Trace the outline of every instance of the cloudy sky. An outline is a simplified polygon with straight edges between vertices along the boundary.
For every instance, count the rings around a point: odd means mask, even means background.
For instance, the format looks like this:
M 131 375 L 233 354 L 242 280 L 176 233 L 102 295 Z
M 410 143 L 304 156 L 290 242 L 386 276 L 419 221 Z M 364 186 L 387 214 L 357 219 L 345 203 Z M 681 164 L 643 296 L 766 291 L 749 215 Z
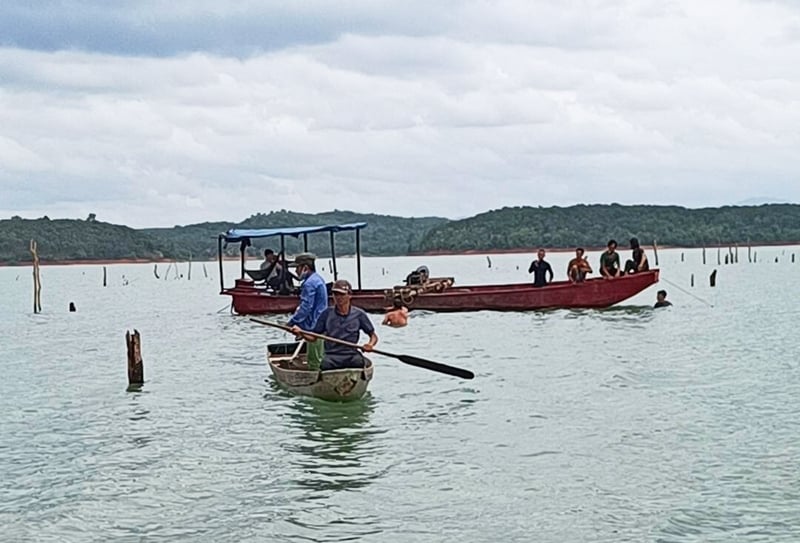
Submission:
M 800 202 L 800 3 L 789 0 L 626 0 L 384 1 L 377 0 L 211 1 L 3 0 L 0 6 L 0 217 L 84 217 L 92 211 L 101 220 L 138 226 L 167 226 L 212 220 L 240 220 L 254 213 L 282 208 L 310 212 L 338 209 L 417 216 L 463 217 L 502 206 L 621 202 L 713 206 L 766 200 Z

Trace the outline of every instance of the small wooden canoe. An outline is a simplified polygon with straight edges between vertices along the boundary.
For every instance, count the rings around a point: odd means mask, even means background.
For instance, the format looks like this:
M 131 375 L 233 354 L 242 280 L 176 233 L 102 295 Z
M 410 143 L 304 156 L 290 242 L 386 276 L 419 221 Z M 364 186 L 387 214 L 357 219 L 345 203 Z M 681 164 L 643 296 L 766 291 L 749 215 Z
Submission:
M 366 368 L 359 368 L 322 371 L 309 371 L 307 366 L 305 342 L 292 342 L 294 343 L 271 344 L 267 346 L 267 360 L 275 380 L 282 388 L 295 394 L 314 397 L 329 401 L 350 401 L 359 399 L 364 395 L 373 376 L 374 367 L 372 361 L 368 359 Z

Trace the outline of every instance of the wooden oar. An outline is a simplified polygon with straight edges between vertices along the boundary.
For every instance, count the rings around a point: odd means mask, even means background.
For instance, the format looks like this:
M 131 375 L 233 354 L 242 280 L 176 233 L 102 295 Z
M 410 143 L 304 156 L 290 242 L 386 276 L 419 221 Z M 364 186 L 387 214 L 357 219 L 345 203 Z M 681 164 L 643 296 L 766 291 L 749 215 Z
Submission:
M 394 358 L 409 365 L 457 377 L 465 379 L 474 379 L 474 373 L 468 370 L 408 355 L 391 353 L 375 349 L 371 351 L 365 351 L 362 346 L 339 339 L 308 331 L 302 330 L 302 334 L 347 346 L 365 352 L 370 352 Z M 251 321 L 283 330 L 294 334 L 291 328 L 282 324 L 272 322 L 254 318 L 250 318 Z

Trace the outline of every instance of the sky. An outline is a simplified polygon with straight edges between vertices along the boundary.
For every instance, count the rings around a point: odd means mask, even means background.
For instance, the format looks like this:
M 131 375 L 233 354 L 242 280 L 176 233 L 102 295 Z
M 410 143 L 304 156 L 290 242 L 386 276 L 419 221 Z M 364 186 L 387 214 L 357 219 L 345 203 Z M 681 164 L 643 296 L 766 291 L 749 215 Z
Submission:
M 612 0 L 384 1 L 378 0 L 210 1 L 4 0 L 0 5 L 0 216 L 84 218 L 94 212 L 98 220 L 140 227 L 241 220 L 255 213 L 284 209 L 311 213 L 336 209 L 407 216 L 464 217 L 506 206 L 564 206 L 579 203 L 665 204 L 699 207 L 766 202 L 800 202 L 800 3 L 788 0 Z

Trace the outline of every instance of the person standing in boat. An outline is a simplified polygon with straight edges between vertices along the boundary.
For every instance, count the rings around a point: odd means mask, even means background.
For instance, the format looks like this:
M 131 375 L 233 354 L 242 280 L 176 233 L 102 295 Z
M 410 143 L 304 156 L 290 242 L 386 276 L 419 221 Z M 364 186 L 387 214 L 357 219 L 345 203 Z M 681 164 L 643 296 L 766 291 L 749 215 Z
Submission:
M 617 243 L 614 239 L 610 239 L 607 245 L 607 250 L 602 253 L 600 259 L 600 273 L 603 278 L 611 278 L 620 277 L 622 274 L 619 255 L 616 251 Z
M 636 237 L 630 239 L 630 247 L 632 251 L 632 259 L 626 261 L 624 273 L 627 274 L 631 274 L 650 270 L 649 269 L 649 265 L 643 249 L 642 250 Z
M 529 267 L 528 273 L 534 273 L 534 280 L 533 287 L 542 287 L 553 280 L 553 273 L 551 265 L 546 261 L 544 259 L 546 253 L 544 249 L 540 248 L 537 254 L 537 259 L 532 262 Z M 549 279 L 546 278 L 549 273 Z
M 374 327 L 367 314 L 362 309 L 352 306 L 351 301 L 352 288 L 349 282 L 345 280 L 337 280 L 332 287 L 334 305 L 325 309 L 313 327 L 305 330 L 357 344 L 359 340 L 360 332 L 364 332 L 369 336 L 369 340 L 361 346 L 365 351 L 372 351 L 378 340 Z M 365 367 L 366 361 L 361 352 L 351 347 L 332 342 L 324 341 L 324 355 L 321 365 L 321 371 L 349 368 L 360 368 Z M 294 325 L 291 331 L 304 339 L 312 345 L 323 341 L 304 333 L 300 326 Z
M 569 261 L 567 269 L 567 275 L 569 280 L 574 283 L 580 283 L 584 281 L 587 274 L 592 273 L 593 271 L 590 265 L 584 256 L 584 248 L 576 248 L 576 257 Z
M 294 258 L 297 276 L 303 281 L 300 288 L 300 304 L 288 322 L 289 326 L 310 330 L 314 328 L 322 314 L 328 306 L 328 292 L 323 278 L 316 272 L 315 265 L 316 256 L 311 253 L 301 253 Z M 309 369 L 319 369 L 324 355 L 324 348 L 322 342 L 308 342 L 307 347 L 307 357 Z

